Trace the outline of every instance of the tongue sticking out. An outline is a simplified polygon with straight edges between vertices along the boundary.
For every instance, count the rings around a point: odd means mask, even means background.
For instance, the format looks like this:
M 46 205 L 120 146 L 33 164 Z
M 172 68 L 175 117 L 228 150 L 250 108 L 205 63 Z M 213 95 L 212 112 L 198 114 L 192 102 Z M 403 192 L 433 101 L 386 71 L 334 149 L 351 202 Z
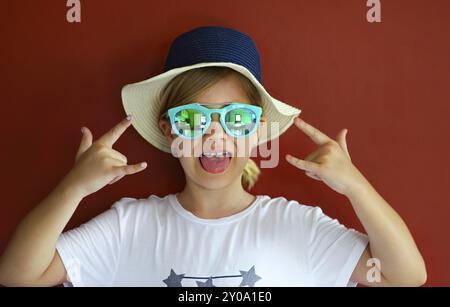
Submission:
M 209 172 L 210 173 L 220 173 L 226 170 L 230 162 L 230 157 L 215 157 L 209 158 L 203 155 L 200 158 L 200 163 L 205 171 Z

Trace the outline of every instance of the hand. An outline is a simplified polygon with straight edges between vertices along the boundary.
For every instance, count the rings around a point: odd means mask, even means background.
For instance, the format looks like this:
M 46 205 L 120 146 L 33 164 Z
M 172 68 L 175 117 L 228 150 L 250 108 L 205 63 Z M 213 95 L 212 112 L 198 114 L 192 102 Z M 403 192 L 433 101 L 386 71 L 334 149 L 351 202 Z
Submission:
M 80 192 L 82 197 L 88 196 L 102 188 L 107 184 L 109 185 L 119 180 L 126 175 L 134 174 L 143 170 L 147 166 L 145 162 L 132 165 L 127 165 L 127 157 L 112 148 L 113 145 L 130 125 L 133 117 L 127 117 L 92 144 L 93 135 L 87 127 L 82 128 L 83 136 L 75 160 L 75 165 L 64 179 L 64 183 Z
M 286 158 L 289 163 L 300 169 L 305 171 L 306 175 L 316 180 L 322 181 L 335 191 L 341 194 L 348 196 L 353 190 L 366 183 L 364 176 L 359 171 L 356 167 L 352 164 L 346 141 L 347 129 L 341 130 L 335 141 L 317 129 L 299 118 L 296 118 L 295 125 L 315 142 L 319 147 L 303 160 L 294 157 L 288 154 Z

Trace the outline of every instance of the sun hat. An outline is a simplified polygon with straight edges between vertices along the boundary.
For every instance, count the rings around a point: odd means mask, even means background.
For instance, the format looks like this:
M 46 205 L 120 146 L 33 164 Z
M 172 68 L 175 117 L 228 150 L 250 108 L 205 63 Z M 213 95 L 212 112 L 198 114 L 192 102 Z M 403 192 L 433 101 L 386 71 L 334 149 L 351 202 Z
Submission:
M 292 124 L 295 118 L 300 114 L 301 110 L 276 99 L 269 94 L 263 86 L 259 53 L 255 43 L 248 35 L 235 29 L 218 26 L 202 26 L 181 34 L 173 40 L 164 65 L 164 72 L 141 82 L 128 84 L 123 87 L 121 93 L 123 106 L 126 114 L 132 114 L 134 118 L 132 124 L 141 136 L 158 149 L 167 152 L 172 152 L 166 138 L 159 128 L 159 116 L 162 103 L 159 98 L 159 93 L 171 79 L 184 72 L 196 68 L 210 66 L 219 66 L 228 67 L 244 75 L 252 82 L 259 92 L 262 99 L 261 104 L 266 121 L 261 127 L 258 145 L 276 138 L 287 130 Z

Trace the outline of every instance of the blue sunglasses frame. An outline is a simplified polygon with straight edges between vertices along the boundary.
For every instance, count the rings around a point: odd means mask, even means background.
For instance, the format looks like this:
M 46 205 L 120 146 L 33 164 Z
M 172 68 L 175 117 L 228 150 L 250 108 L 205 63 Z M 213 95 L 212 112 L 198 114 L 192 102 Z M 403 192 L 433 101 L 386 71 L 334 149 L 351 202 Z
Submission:
M 167 111 L 173 131 L 179 136 L 186 139 L 195 139 L 205 134 L 205 131 L 210 127 L 211 123 L 212 114 L 216 113 L 219 114 L 219 120 L 224 131 L 230 136 L 237 138 L 243 137 L 247 137 L 253 134 L 256 130 L 260 121 L 262 112 L 262 108 L 258 106 L 236 102 L 233 102 L 222 108 L 210 108 L 206 107 L 200 103 L 195 102 L 193 103 L 184 105 L 172 108 Z M 206 121 L 205 126 L 199 134 L 192 137 L 186 136 L 180 133 L 176 127 L 175 115 L 182 110 L 194 110 L 199 111 L 206 115 Z M 225 119 L 226 114 L 231 111 L 236 109 L 247 109 L 255 114 L 255 123 L 254 127 L 250 130 L 248 134 L 242 135 L 236 135 L 230 130 L 226 124 Z

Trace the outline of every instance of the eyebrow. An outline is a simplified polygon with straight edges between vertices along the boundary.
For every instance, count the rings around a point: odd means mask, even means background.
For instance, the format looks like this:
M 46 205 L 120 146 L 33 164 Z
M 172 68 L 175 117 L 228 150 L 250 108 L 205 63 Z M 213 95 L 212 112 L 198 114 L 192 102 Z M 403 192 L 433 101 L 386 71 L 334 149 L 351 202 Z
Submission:
M 233 103 L 247 103 L 249 102 L 239 101 L 234 101 L 230 102 L 216 103 L 204 103 L 198 102 L 199 104 L 204 105 L 225 105 L 227 106 Z
M 230 103 L 198 103 L 201 105 L 208 106 L 212 106 L 216 105 L 221 106 L 225 105 L 226 106 L 232 104 Z

